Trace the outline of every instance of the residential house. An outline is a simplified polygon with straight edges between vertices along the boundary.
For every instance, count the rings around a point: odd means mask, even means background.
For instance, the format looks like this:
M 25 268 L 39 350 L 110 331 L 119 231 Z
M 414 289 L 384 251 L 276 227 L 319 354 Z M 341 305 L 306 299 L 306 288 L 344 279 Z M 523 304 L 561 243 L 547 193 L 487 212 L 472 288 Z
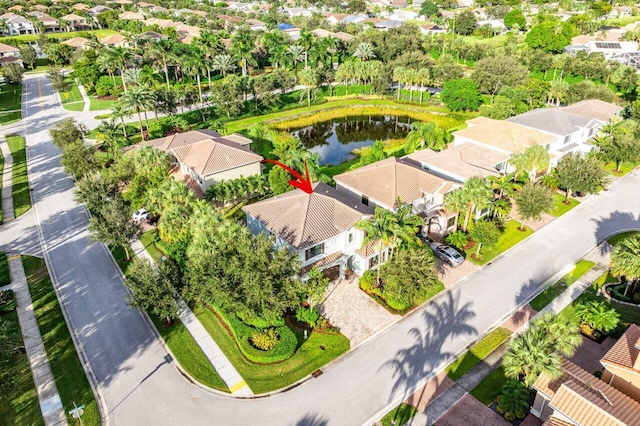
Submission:
M 581 116 L 595 120 L 604 125 L 619 120 L 623 108 L 617 105 L 596 99 L 591 99 L 578 102 L 562 108 L 565 113 Z
M 412 20 L 423 20 L 423 16 L 420 16 L 418 12 L 405 10 L 399 10 L 388 16 L 389 19 L 398 21 L 405 22 Z
M 79 51 L 86 50 L 90 48 L 90 40 L 87 39 L 82 37 L 73 37 L 75 38 L 68 39 L 61 42 L 61 44 L 65 44 L 70 46 L 72 47 L 74 51 Z
M 333 279 L 344 276 L 347 268 L 360 275 L 377 264 L 378 254 L 375 250 L 375 244 L 370 244 L 361 250 L 365 236 L 364 232 L 354 227 L 359 220 L 371 217 L 374 211 L 373 206 L 363 205 L 358 197 L 352 194 L 339 191 L 321 182 L 313 184 L 313 190 L 311 194 L 299 189 L 242 207 L 247 217 L 247 226 L 253 234 L 266 233 L 275 235 L 277 247 L 285 247 L 298 254 L 304 271 L 308 271 L 313 265 L 324 271 L 326 275 Z
M 210 186 L 223 180 L 227 181 L 241 177 L 247 177 L 260 174 L 262 157 L 249 149 L 251 140 L 239 135 L 222 136 L 213 130 L 203 129 L 173 135 L 140 143 L 136 146 L 151 146 L 171 154 L 179 166 L 180 174 L 175 176 L 197 186 L 192 186 L 200 196 L 204 195 Z
M 543 426 L 548 425 L 610 426 L 637 425 L 640 418 L 640 404 L 618 390 L 564 358 L 561 364 L 562 375 L 556 379 L 552 379 L 543 373 L 534 383 L 533 388 L 536 392 L 535 400 L 531 408 L 531 413 L 545 422 Z
M 41 23 L 44 28 L 44 32 L 57 32 L 61 31 L 61 29 L 58 20 L 54 18 L 43 12 L 38 11 L 28 12 L 28 15 L 37 18 L 38 22 Z
M 313 13 L 311 10 L 304 8 L 293 8 L 287 7 L 283 8 L 283 13 L 284 13 L 291 17 L 303 16 L 304 17 L 311 17 Z
M 76 3 L 70 7 L 70 10 L 79 11 L 87 11 L 89 10 L 89 6 L 83 3 Z
M 145 39 L 149 39 L 155 41 L 157 41 L 162 40 L 167 38 L 166 36 L 157 32 L 152 31 L 148 31 L 143 33 L 139 34 L 138 38 L 141 40 Z
M 123 12 L 118 15 L 119 19 L 126 20 L 144 21 L 146 19 L 145 16 L 139 13 L 128 11 L 124 12 Z
M 248 24 L 250 29 L 255 31 L 260 30 L 265 30 L 266 28 L 266 24 L 262 21 L 255 19 L 249 19 L 245 22 Z
M 404 8 L 408 7 L 408 3 L 407 0 L 391 0 L 388 5 L 394 8 Z
M 636 401 L 640 402 L 640 327 L 633 323 L 608 352 L 603 357 L 600 362 L 605 368 L 602 376 L 602 380 Z
M 389 19 L 385 19 L 374 24 L 374 28 L 382 30 L 387 30 L 389 29 L 401 27 L 403 24 L 403 22 L 396 20 Z
M 24 17 L 11 12 L 7 12 L 7 13 L 0 15 L 0 19 L 4 20 L 6 25 L 6 30 L 4 30 L 4 35 L 14 36 L 17 35 L 31 34 L 35 34 L 36 31 L 34 25 L 31 21 Z
M 126 38 L 122 35 L 117 33 L 98 39 L 102 44 L 109 47 L 130 47 L 130 45 Z
M 0 44 L 0 66 L 4 66 L 5 64 L 12 63 L 16 63 L 23 67 L 23 62 L 20 56 L 20 50 L 16 47 L 1 43 Z
M 42 12 L 46 12 L 50 9 L 45 5 L 37 4 L 31 7 L 32 10 Z
M 460 186 L 455 182 L 430 173 L 421 167 L 420 163 L 409 158 L 398 159 L 394 156 L 363 167 L 334 176 L 337 191 L 351 193 L 360 198 L 362 204 L 368 206 L 379 207 L 395 212 L 399 206 L 398 200 L 404 205 L 412 205 L 412 213 L 424 217 L 428 226 L 426 233 L 433 232 L 443 235 L 448 229 L 447 223 L 448 219 L 443 207 L 444 194 Z
M 419 27 L 420 32 L 425 35 L 430 35 L 445 34 L 447 30 L 445 28 L 432 23 L 421 25 Z
M 22 12 L 23 10 L 23 6 L 19 5 L 15 5 L 13 6 L 8 8 L 7 10 L 11 12 Z
M 90 22 L 87 21 L 87 18 L 74 14 L 69 14 L 60 18 L 66 23 L 68 31 L 82 31 L 91 29 L 92 26 Z
M 337 32 L 333 33 L 333 37 L 334 37 L 344 42 L 348 42 L 355 39 L 356 37 L 352 35 L 342 31 Z
M 601 54 L 607 61 L 613 61 L 632 66 L 640 70 L 640 53 L 638 50 L 638 42 L 634 41 L 606 41 L 590 40 L 580 45 L 575 44 L 565 47 L 564 52 L 574 56 L 579 52 L 584 52 L 588 55 L 594 53 Z
M 106 6 L 101 5 L 97 5 L 87 10 L 87 14 L 91 16 L 96 17 L 100 14 L 110 10 L 112 10 L 112 9 Z
M 339 23 L 343 22 L 344 18 L 345 18 L 349 15 L 345 14 L 334 13 L 330 13 L 325 15 L 325 21 L 326 21 L 331 25 L 336 25 Z

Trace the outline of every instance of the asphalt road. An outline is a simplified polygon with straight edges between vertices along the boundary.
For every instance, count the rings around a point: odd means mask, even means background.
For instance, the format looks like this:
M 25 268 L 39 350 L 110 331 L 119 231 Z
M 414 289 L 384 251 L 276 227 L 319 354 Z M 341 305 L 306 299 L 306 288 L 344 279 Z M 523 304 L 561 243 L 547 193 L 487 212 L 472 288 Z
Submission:
M 575 262 L 607 236 L 620 229 L 640 228 L 638 216 L 640 209 L 640 172 L 636 171 L 541 230 L 502 257 L 369 342 L 338 360 L 320 376 L 286 392 L 264 398 L 241 400 L 203 390 L 181 376 L 143 315 L 126 304 L 127 294 L 117 267 L 103 246 L 89 243 L 87 229 L 88 219 L 85 210 L 72 199 L 73 181 L 62 172 L 58 150 L 52 144 L 45 130 L 69 113 L 56 106 L 50 86 L 42 76 L 28 76 L 26 80 L 28 93 L 24 108 L 35 216 L 47 263 L 77 339 L 79 350 L 86 361 L 108 411 L 107 421 L 113 425 L 188 425 L 205 424 L 228 425 L 357 425 L 365 423 L 390 404 L 398 402 L 438 370 L 447 359 L 527 300 L 546 279 Z M 0 248 L 6 250 L 24 245 L 25 233 L 35 228 L 26 226 L 19 233 L 3 226 L 0 233 Z M 28 239 L 37 238 L 32 232 Z

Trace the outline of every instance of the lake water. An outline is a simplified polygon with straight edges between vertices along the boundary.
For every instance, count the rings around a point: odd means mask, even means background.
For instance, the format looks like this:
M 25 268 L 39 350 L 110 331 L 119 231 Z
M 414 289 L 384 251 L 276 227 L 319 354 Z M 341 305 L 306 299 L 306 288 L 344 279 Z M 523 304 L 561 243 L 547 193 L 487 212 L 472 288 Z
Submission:
M 294 128 L 288 129 L 295 137 L 299 138 L 304 146 L 320 155 L 320 165 L 337 165 L 354 158 L 353 150 L 372 145 L 376 140 L 401 139 L 405 138 L 408 134 L 411 121 L 410 117 L 396 116 L 362 116 L 358 117 L 346 117 L 318 123 L 302 128 Z

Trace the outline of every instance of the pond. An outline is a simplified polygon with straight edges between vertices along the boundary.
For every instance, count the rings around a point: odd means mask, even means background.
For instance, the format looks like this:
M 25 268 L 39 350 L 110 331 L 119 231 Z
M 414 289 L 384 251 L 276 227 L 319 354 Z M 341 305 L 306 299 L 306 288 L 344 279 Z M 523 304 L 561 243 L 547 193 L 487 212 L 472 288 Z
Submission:
M 353 151 L 373 144 L 376 140 L 403 139 L 407 136 L 412 119 L 406 116 L 382 115 L 378 116 L 355 116 L 339 118 L 321 122 L 301 128 L 291 128 L 285 129 L 301 140 L 302 144 L 313 152 L 318 153 L 320 157 L 320 165 L 338 165 L 356 157 Z

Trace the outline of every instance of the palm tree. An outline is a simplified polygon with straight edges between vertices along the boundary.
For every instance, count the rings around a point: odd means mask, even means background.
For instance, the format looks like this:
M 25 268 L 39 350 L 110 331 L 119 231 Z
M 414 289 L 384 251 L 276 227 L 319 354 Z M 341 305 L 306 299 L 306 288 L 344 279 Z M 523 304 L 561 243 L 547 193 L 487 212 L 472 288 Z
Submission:
M 418 79 L 416 70 L 408 68 L 405 73 L 405 81 L 408 86 L 409 86 L 410 96 L 410 102 L 414 101 L 413 100 L 413 96 L 414 84 L 416 83 Z
M 504 217 L 508 216 L 511 210 L 511 203 L 509 199 L 502 198 L 498 198 L 490 203 L 490 206 L 493 216 Z
M 305 29 L 301 31 L 299 39 L 297 40 L 297 44 L 303 48 L 304 52 L 304 56 L 305 68 L 308 67 L 308 60 L 309 52 L 313 45 L 317 43 L 316 37 L 315 37 L 314 33 L 310 32 L 311 31 Z
M 349 61 L 341 64 L 339 66 L 336 73 L 336 81 L 344 81 L 345 89 L 345 94 L 348 95 L 348 82 L 353 79 L 355 72 L 354 66 L 353 62 Z
M 126 70 L 125 70 L 123 74 L 123 80 L 132 85 L 137 85 L 139 84 L 140 76 L 140 69 L 136 68 L 130 68 Z
M 122 79 L 124 91 L 126 92 L 127 88 L 126 84 L 124 80 L 124 70 L 126 69 L 127 63 L 133 58 L 133 54 L 131 50 L 127 48 L 121 46 L 117 46 L 110 49 L 114 59 L 117 63 L 120 70 L 120 74 Z
M 308 106 L 310 106 L 311 96 L 311 91 L 317 87 L 318 83 L 318 75 L 315 70 L 308 67 L 305 67 L 300 74 L 299 81 L 300 79 L 300 84 L 307 86 L 307 94 Z
M 392 79 L 396 82 L 397 86 L 397 99 L 400 100 L 400 96 L 401 86 L 405 79 L 406 72 L 406 68 L 402 67 L 403 66 L 398 66 L 393 69 L 393 75 Z
M 430 72 L 428 68 L 420 68 L 416 73 L 416 80 L 420 85 L 420 98 L 419 103 L 422 104 L 423 102 L 424 88 L 429 82 L 431 77 Z
M 297 80 L 298 77 L 298 63 L 304 60 L 305 54 L 303 47 L 296 45 L 291 45 L 286 49 L 290 57 Z
M 512 172 L 513 173 L 502 175 L 494 176 L 490 176 L 487 178 L 491 185 L 492 189 L 498 191 L 498 197 L 503 198 L 504 196 L 509 197 L 516 191 L 520 189 L 520 185 L 515 181 L 516 173 Z
M 230 55 L 226 54 L 220 54 L 213 57 L 212 62 L 212 69 L 221 72 L 225 79 L 227 72 L 233 71 L 236 67 L 234 63 L 233 59 Z
M 256 62 L 253 58 L 253 53 L 255 49 L 255 41 L 251 30 L 246 25 L 237 30 L 232 38 L 230 49 L 236 59 L 240 62 L 242 70 L 242 76 L 246 76 L 248 73 L 248 65 Z
M 462 191 L 467 209 L 463 226 L 463 231 L 466 232 L 472 215 L 476 209 L 484 209 L 493 199 L 493 192 L 488 182 L 484 179 L 478 176 L 474 176 L 467 180 L 461 189 Z
M 103 121 L 96 129 L 98 132 L 98 140 L 102 142 L 106 149 L 111 152 L 113 158 L 115 158 L 117 150 L 125 145 L 126 140 L 118 124 L 113 119 L 109 121 Z
M 377 274 L 377 284 L 380 285 L 380 268 L 379 266 L 382 262 L 382 257 L 385 246 L 388 246 L 393 236 L 392 225 L 393 227 L 393 213 L 380 207 L 376 207 L 373 217 L 359 220 L 355 225 L 356 228 L 365 232 L 365 236 L 362 245 L 363 250 L 370 244 L 374 244 L 378 252 L 377 265 L 378 263 Z
M 531 324 L 530 328 L 549 339 L 548 340 L 549 351 L 558 353 L 563 356 L 569 357 L 574 355 L 576 350 L 582 343 L 582 339 L 578 328 L 574 322 L 566 321 L 552 313 L 546 313 Z
M 619 323 L 620 319 L 620 316 L 616 310 L 611 308 L 601 301 L 589 301 L 578 306 L 575 313 L 575 317 L 589 326 L 593 330 L 607 333 L 615 329 Z
M 158 72 L 153 68 L 148 65 L 144 65 L 140 70 L 139 68 L 138 76 L 138 80 L 139 84 L 143 85 L 152 89 L 160 82 L 162 78 Z
M 354 52 L 353 56 L 357 58 L 361 61 L 366 61 L 372 59 L 376 57 L 371 44 L 366 42 L 360 42 L 357 46 Z
M 393 256 L 395 249 L 403 245 L 412 245 L 419 244 L 419 240 L 417 236 L 417 232 L 424 223 L 424 219 L 423 218 L 412 213 L 412 205 L 408 204 L 404 205 L 399 197 L 396 203 L 396 212 L 391 217 L 391 230 L 392 236 L 390 240 L 390 258 Z
M 183 64 L 183 68 L 186 74 L 192 77 L 196 77 L 198 88 L 200 104 L 203 102 L 201 81 L 200 76 L 206 69 L 206 67 L 204 59 L 200 52 L 192 51 L 190 55 L 186 58 Z
M 457 230 L 459 217 L 460 213 L 466 206 L 466 198 L 463 191 L 460 189 L 458 189 L 453 191 L 447 192 L 444 197 L 444 205 L 446 210 L 451 213 L 452 212 L 455 214 L 454 219 L 453 232 L 455 233 Z
M 498 406 L 500 412 L 511 413 L 514 417 L 519 419 L 524 417 L 528 408 L 529 408 L 528 400 L 530 392 L 525 385 L 520 382 L 513 380 L 508 380 L 503 386 L 499 399 Z
M 118 67 L 117 59 L 111 50 L 106 49 L 101 51 L 96 60 L 98 66 L 101 71 L 106 71 L 112 79 L 114 86 L 116 85 L 115 76 L 114 74 Z
M 640 234 L 636 233 L 625 238 L 618 242 L 615 246 L 611 254 L 610 271 L 613 276 L 618 277 L 624 277 L 627 282 L 627 286 L 625 290 L 625 295 L 627 295 L 631 284 L 635 288 L 637 282 L 640 277 Z
M 405 148 L 405 153 L 408 154 L 412 153 L 418 146 L 422 149 L 428 148 L 434 150 L 439 151 L 446 147 L 446 145 L 452 141 L 453 137 L 450 132 L 441 128 L 434 122 L 422 123 L 416 122 L 412 124 L 411 129 L 407 136 Z
M 113 118 L 120 120 L 124 137 L 128 138 L 126 127 L 124 120 L 124 117 L 128 117 L 131 115 L 129 110 L 126 107 L 122 101 L 118 100 L 112 104 L 112 110 L 111 114 Z
M 123 106 L 130 110 L 135 110 L 138 116 L 142 140 L 146 140 L 144 132 L 144 128 L 142 124 L 141 111 L 153 108 L 155 101 L 155 94 L 149 89 L 142 86 L 136 86 L 124 93 L 121 99 Z M 147 131 L 149 126 L 147 121 Z
M 535 144 L 518 153 L 513 154 L 509 160 L 509 161 L 516 169 L 518 173 L 527 173 L 530 180 L 535 180 L 538 170 L 545 169 L 548 169 L 550 157 L 547 151 L 543 145 Z
M 167 89 L 170 90 L 170 83 L 168 70 L 168 66 L 169 54 L 171 51 L 171 42 L 167 40 L 160 40 L 159 42 L 152 44 L 150 49 L 148 52 L 149 56 L 155 60 L 162 65 L 164 72 L 166 80 Z

